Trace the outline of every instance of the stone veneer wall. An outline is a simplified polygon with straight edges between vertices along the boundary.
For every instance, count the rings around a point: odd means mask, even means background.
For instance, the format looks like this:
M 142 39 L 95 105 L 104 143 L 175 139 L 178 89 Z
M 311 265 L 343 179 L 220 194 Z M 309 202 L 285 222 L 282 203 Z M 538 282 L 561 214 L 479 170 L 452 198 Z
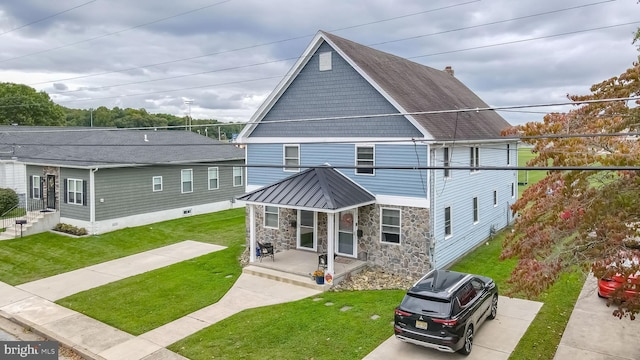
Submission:
M 431 269 L 430 254 L 432 236 L 430 222 L 429 209 L 412 207 L 395 206 L 374 204 L 359 208 L 358 217 L 358 228 L 363 233 L 358 242 L 358 251 L 360 259 L 366 258 L 370 264 L 379 266 L 385 270 L 398 275 L 413 277 L 417 279 Z M 380 207 L 401 209 L 401 245 L 380 242 Z
M 358 259 L 367 260 L 370 265 L 378 266 L 389 272 L 403 276 L 418 278 L 431 269 L 430 256 L 431 241 L 432 237 L 429 219 L 429 209 L 409 207 L 381 205 L 385 208 L 396 208 L 401 210 L 401 245 L 381 243 L 380 238 L 380 205 L 376 204 L 359 208 L 358 215 L 358 228 L 362 233 L 358 240 Z M 264 206 L 255 206 L 256 232 L 256 240 L 262 242 L 270 242 L 274 244 L 276 251 L 295 249 L 297 240 L 296 233 L 297 211 L 293 209 L 279 208 L 279 229 L 264 228 Z M 317 213 L 318 253 L 325 253 L 327 249 L 327 213 Z M 248 220 L 246 224 L 247 238 L 247 246 L 249 246 L 249 225 Z M 246 219 L 249 219 L 249 204 L 246 209 Z

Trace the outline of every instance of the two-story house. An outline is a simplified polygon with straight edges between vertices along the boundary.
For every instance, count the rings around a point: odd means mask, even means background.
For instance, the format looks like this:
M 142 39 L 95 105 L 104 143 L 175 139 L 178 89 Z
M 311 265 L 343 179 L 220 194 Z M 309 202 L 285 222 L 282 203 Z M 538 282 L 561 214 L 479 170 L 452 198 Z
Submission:
M 501 130 L 511 125 L 507 122 L 453 75 L 453 69 L 438 70 L 320 31 L 316 35 L 290 72 L 258 109 L 240 135 L 239 142 L 246 143 L 247 193 L 239 198 L 247 203 L 248 245 L 254 262 L 256 242 L 273 242 L 277 249 L 328 253 L 328 272 L 333 273 L 334 256 L 358 259 L 401 275 L 418 276 L 430 269 L 446 267 L 487 239 L 491 233 L 507 226 L 511 220 L 510 206 L 517 197 L 517 141 L 500 137 Z

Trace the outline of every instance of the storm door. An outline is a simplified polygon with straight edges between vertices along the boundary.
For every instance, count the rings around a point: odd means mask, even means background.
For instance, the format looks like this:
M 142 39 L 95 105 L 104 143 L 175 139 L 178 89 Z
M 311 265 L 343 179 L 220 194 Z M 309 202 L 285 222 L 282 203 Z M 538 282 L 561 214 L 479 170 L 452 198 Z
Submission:
M 339 212 L 338 225 L 338 230 L 336 240 L 337 245 L 336 250 L 337 254 L 350 257 L 356 257 L 357 251 L 356 221 L 357 213 L 357 209 L 352 209 L 350 210 Z

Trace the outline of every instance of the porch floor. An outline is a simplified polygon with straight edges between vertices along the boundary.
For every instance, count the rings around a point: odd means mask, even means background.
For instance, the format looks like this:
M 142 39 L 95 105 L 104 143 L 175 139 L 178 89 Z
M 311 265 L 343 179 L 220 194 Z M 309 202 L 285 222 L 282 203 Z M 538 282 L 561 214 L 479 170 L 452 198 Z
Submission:
M 254 262 L 249 264 L 245 269 L 257 275 L 291 283 L 291 282 L 300 283 L 300 285 L 323 290 L 327 290 L 331 286 L 327 285 L 317 285 L 312 278 L 312 274 L 318 267 L 318 257 L 321 253 L 299 250 L 283 250 L 285 251 L 276 252 L 273 260 L 269 257 L 265 257 L 261 262 L 259 258 Z M 337 256 L 334 261 L 334 277 L 333 284 L 337 284 L 345 278 L 349 273 L 356 273 L 363 269 L 368 263 L 352 258 Z M 260 268 L 266 270 L 261 272 Z

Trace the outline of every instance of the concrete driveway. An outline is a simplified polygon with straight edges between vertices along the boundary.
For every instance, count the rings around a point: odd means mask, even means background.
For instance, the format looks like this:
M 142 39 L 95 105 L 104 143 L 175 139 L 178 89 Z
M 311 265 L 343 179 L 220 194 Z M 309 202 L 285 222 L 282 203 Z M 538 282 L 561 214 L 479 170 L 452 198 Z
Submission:
M 421 359 L 441 359 L 445 360 L 460 359 L 472 360 L 477 359 L 490 359 L 494 360 L 507 359 L 516 346 L 541 307 L 543 303 L 500 296 L 499 301 L 498 314 L 495 320 L 487 320 L 475 334 L 473 350 L 469 356 L 457 354 L 446 353 L 399 341 L 393 335 L 363 359 L 368 360 L 377 360 L 400 359 L 406 360 Z
M 633 321 L 627 318 L 619 319 L 611 315 L 615 308 L 606 306 L 605 301 L 597 296 L 597 281 L 591 274 L 587 279 L 580 294 L 564 333 L 554 359 L 558 360 L 572 358 L 577 358 L 583 360 L 625 360 L 640 359 L 640 317 Z

